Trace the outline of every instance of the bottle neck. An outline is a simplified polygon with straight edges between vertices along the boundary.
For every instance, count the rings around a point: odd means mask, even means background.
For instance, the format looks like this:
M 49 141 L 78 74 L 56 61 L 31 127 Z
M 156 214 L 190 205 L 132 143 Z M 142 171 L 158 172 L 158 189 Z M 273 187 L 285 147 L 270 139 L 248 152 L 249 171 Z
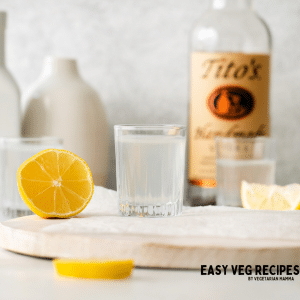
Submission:
M 212 3 L 212 7 L 213 9 L 222 10 L 248 10 L 252 8 L 252 0 L 213 0 Z
M 78 77 L 79 75 L 77 68 L 76 60 L 72 59 L 61 58 L 53 57 L 48 57 L 45 59 L 44 66 L 42 76 L 45 77 L 53 76 L 58 77 Z

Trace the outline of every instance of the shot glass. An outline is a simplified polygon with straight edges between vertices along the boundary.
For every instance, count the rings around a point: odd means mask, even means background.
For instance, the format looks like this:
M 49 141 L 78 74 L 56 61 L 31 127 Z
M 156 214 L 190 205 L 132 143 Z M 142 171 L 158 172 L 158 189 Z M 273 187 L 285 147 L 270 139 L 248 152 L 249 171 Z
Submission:
M 116 163 L 117 175 L 117 188 L 119 204 L 119 212 L 125 216 L 158 217 L 175 216 L 181 214 L 182 210 L 184 188 L 184 182 L 186 131 L 185 126 L 175 125 L 117 125 L 114 127 L 115 135 Z
M 276 166 L 275 141 L 273 138 L 266 137 L 246 138 L 233 138 L 219 137 L 215 139 L 216 153 L 217 177 L 217 205 L 235 206 L 240 207 L 242 206 L 241 197 L 241 184 L 243 180 L 252 183 L 254 183 L 270 185 L 275 183 L 275 170 Z
M 32 214 L 32 213 L 20 197 L 17 185 L 17 171 L 20 165 L 26 160 L 35 154 L 43 150 L 51 148 L 56 148 L 61 149 L 63 141 L 61 139 L 54 137 L 43 137 L 39 138 L 0 138 L 0 178 L 1 208 L 2 214 L 4 218 L 13 218 Z

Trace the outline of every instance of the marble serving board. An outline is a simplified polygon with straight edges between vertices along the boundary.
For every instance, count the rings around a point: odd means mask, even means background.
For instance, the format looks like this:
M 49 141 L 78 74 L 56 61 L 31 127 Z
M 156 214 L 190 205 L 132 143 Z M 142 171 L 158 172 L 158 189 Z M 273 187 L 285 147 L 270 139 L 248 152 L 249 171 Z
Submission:
M 10 220 L 0 223 L 0 246 L 5 249 L 19 253 L 40 257 L 51 258 L 63 257 L 70 258 L 125 259 L 129 258 L 134 259 L 136 266 L 146 267 L 198 269 L 203 265 L 225 265 L 299 264 L 300 258 L 300 211 L 279 212 L 269 211 L 255 211 L 239 208 L 217 207 L 185 207 L 181 216 L 165 218 L 149 218 L 123 217 L 118 215 L 116 192 L 102 188 L 96 186 L 93 198 L 85 210 L 76 217 L 68 219 L 43 219 L 35 215 Z

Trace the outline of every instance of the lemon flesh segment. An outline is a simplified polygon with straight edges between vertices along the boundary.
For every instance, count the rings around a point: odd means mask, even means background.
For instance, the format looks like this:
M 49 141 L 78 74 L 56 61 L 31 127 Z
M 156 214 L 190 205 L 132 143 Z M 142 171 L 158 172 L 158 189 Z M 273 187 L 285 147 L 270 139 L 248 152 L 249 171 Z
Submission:
M 19 191 L 22 198 L 26 205 L 36 214 L 44 218 L 65 218 L 73 216 L 77 214 L 83 210 L 89 202 L 92 197 L 94 190 L 94 186 L 90 169 L 85 161 L 70 151 L 59 149 L 47 149 L 38 153 L 21 164 L 17 172 L 17 179 Z
M 243 180 L 241 188 L 241 195 L 243 207 L 248 209 L 271 210 L 277 210 L 281 211 L 288 210 L 298 210 L 300 207 L 300 184 L 293 184 L 285 186 L 271 185 L 263 185 L 261 184 L 249 183 Z
M 112 260 L 108 261 L 90 260 L 61 259 L 55 259 L 53 263 L 56 270 L 58 274 L 63 276 L 80 278 L 93 279 L 123 279 L 129 276 L 134 268 L 134 264 L 133 260 Z

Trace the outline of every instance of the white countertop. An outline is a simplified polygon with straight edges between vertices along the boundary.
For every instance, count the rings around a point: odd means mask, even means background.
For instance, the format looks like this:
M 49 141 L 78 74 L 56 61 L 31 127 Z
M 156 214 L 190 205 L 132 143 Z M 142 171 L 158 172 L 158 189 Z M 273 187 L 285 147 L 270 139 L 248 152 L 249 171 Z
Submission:
M 247 276 L 239 276 L 231 274 L 216 276 L 201 276 L 199 271 L 143 269 L 134 269 L 131 277 L 124 280 L 89 280 L 64 278 L 56 275 L 51 260 L 41 259 L 17 254 L 0 249 L 0 300 L 33 300 L 37 299 L 50 300 L 105 299 L 210 299 L 285 299 L 294 300 L 299 299 L 300 291 L 300 275 L 294 277 L 296 281 L 282 282 L 261 282 L 253 281 L 249 282 Z

